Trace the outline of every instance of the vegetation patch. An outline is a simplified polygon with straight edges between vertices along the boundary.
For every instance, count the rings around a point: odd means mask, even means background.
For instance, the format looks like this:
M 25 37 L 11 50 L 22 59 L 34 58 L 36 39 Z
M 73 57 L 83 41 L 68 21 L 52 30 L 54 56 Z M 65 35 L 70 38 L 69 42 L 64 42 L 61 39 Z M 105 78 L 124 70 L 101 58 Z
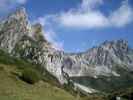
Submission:
M 41 76 L 39 72 L 33 69 L 29 68 L 25 68 L 22 72 L 22 76 L 20 78 L 24 81 L 30 84 L 32 84 L 36 83 L 41 80 Z

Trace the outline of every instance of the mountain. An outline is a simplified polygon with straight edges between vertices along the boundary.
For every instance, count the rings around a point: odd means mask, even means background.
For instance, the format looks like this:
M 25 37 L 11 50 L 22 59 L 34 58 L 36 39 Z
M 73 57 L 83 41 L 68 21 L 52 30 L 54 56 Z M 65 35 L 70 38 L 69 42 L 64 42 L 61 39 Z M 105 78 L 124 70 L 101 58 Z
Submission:
M 63 51 L 59 51 L 55 49 L 51 43 L 47 41 L 47 40 L 43 34 L 45 34 L 45 29 L 43 33 L 43 29 L 42 26 L 38 23 L 37 23 L 33 25 L 28 21 L 28 17 L 24 8 L 21 8 L 14 13 L 10 15 L 4 20 L 0 23 L 0 49 L 1 49 L 10 54 L 11 56 L 23 59 L 29 61 L 29 62 L 34 64 L 41 65 L 42 69 L 47 71 L 57 78 L 59 82 L 63 85 L 64 84 L 69 84 L 69 81 L 73 83 L 76 89 L 79 89 L 84 91 L 88 93 L 103 92 L 110 90 L 112 90 L 111 87 L 115 90 L 119 88 L 128 87 L 132 86 L 133 82 L 133 49 L 128 46 L 128 42 L 125 40 L 119 39 L 121 40 L 107 41 L 106 41 L 102 44 L 101 45 L 88 50 L 85 52 L 74 54 L 70 54 L 66 53 Z M 121 85 L 119 85 L 119 82 L 121 82 Z M 107 85 L 107 88 L 103 87 Z
M 23 9 L 16 11 L 15 14 L 11 14 L 8 18 L 2 21 L 0 25 L 0 47 L 5 50 L 9 52 L 10 53 L 13 49 L 14 48 L 16 43 L 23 37 L 23 35 L 28 33 L 28 29 L 27 25 L 28 27 L 27 18 L 26 20 L 27 16 L 25 12 L 24 7 Z
M 111 75 L 116 76 L 120 76 L 116 71 L 114 65 L 121 65 L 121 67 L 129 71 L 132 71 L 133 69 L 133 50 L 128 46 L 128 42 L 124 40 L 118 40 L 114 41 L 107 41 L 100 45 L 101 46 L 95 47 L 83 53 L 71 55 L 67 58 L 66 62 L 69 62 L 68 66 L 66 66 L 67 73 L 72 76 L 88 76 L 97 77 L 99 75 L 109 76 Z M 74 70 L 77 70 L 77 72 L 71 72 L 73 71 L 73 68 L 75 68 Z M 73 67 L 69 67 L 72 65 Z M 122 67 L 123 66 L 125 67 Z

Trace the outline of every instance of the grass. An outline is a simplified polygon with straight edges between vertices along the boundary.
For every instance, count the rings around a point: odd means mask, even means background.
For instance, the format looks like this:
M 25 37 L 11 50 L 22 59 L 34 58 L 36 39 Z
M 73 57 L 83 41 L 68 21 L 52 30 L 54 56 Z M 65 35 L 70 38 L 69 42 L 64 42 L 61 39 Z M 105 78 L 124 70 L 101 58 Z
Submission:
M 53 86 L 48 83 L 41 81 L 33 85 L 31 85 L 19 79 L 16 75 L 12 74 L 12 70 L 13 72 L 15 68 L 16 70 L 15 66 L 0 65 L 0 70 L 1 68 L 0 73 L 0 100 L 75 100 L 74 97 L 65 91 L 61 89 L 56 87 L 57 86 Z M 17 70 L 16 71 L 17 73 Z

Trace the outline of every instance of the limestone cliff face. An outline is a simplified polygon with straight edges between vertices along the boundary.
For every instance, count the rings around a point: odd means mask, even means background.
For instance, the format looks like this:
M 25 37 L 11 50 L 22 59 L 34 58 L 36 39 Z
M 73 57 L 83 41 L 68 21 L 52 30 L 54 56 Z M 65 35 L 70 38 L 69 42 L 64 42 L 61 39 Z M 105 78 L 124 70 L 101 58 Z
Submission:
M 128 47 L 128 42 L 124 40 L 118 40 L 114 41 L 107 41 L 100 45 L 101 46 L 95 47 L 83 53 L 70 55 L 68 57 L 65 61 L 65 67 L 64 67 L 66 72 L 69 73 L 70 76 L 87 76 L 98 77 L 100 75 L 109 76 L 113 75 L 114 76 L 120 76 L 117 72 L 115 67 L 113 66 L 118 65 L 122 66 L 120 67 L 126 69 L 130 71 L 133 71 L 133 56 L 132 49 Z
M 3 21 L 2 20 L 0 27 L 1 25 L 0 30 L 0 48 L 4 49 L 5 50 L 10 53 L 13 49 L 18 41 L 20 40 L 23 35 L 28 33 L 27 24 L 28 24 L 27 21 L 27 16 L 24 8 L 18 10 L 13 14 L 12 14 Z
M 52 47 L 49 43 L 44 40 L 45 41 L 36 41 L 32 38 L 30 38 L 26 36 L 24 36 L 17 44 L 13 52 L 11 53 L 14 55 L 18 57 L 22 57 L 20 58 L 26 59 L 33 63 L 38 64 L 39 64 L 57 78 L 60 82 L 62 84 L 66 81 L 62 74 L 61 67 L 62 61 L 62 59 L 63 61 L 61 52 L 59 52 L 52 48 Z
M 77 54 L 69 54 L 65 53 L 62 51 L 58 51 L 53 48 L 51 44 L 47 41 L 43 35 L 43 30 L 41 25 L 39 24 L 32 25 L 27 21 L 27 17 L 26 13 L 24 9 L 21 9 L 12 14 L 5 20 L 0 24 L 0 48 L 8 52 L 12 55 L 25 59 L 26 59 L 33 63 L 38 64 L 39 64 L 53 75 L 59 80 L 61 84 L 66 83 L 68 77 L 79 76 L 88 76 L 96 78 L 101 75 L 108 76 L 114 76 L 119 77 L 120 73 L 117 72 L 115 67 L 113 66 L 117 64 L 122 65 L 121 68 L 125 69 L 129 71 L 133 71 L 133 50 L 129 48 L 127 41 L 122 40 L 112 41 L 107 41 L 97 47 L 95 47 L 85 52 Z

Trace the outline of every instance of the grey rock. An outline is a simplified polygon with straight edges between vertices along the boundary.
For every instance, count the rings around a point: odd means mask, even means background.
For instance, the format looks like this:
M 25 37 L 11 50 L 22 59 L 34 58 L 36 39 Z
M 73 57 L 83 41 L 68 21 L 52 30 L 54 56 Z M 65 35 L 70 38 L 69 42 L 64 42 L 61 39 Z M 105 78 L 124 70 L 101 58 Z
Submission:
M 5 20 L 4 20 L 0 26 L 0 48 L 4 49 L 5 50 L 10 53 L 13 49 L 18 41 L 20 40 L 22 36 L 28 32 L 27 27 L 27 23 L 28 25 L 27 20 L 27 16 L 24 8 L 18 10 L 13 14 L 12 14 Z

